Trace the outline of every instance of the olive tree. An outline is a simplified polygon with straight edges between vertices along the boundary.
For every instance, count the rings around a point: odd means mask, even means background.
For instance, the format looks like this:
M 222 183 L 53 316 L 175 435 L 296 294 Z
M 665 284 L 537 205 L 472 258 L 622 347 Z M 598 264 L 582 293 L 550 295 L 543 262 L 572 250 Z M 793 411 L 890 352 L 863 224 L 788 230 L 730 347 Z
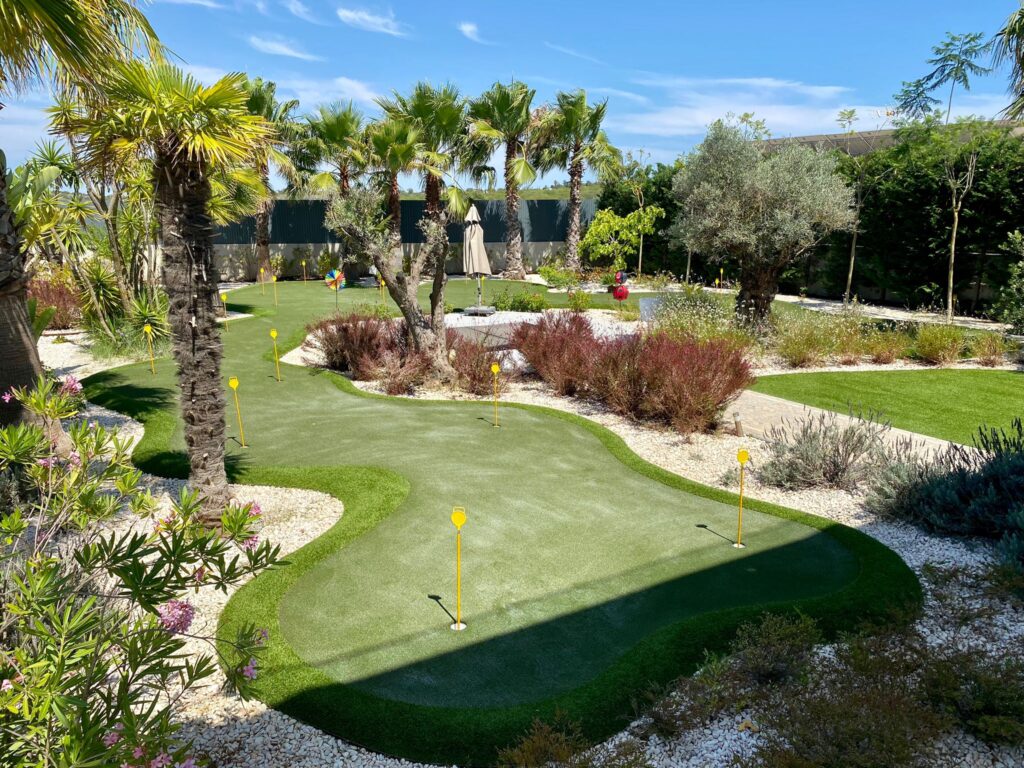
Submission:
M 833 231 L 849 229 L 854 221 L 852 190 L 837 172 L 837 159 L 831 154 L 794 143 L 773 146 L 766 144 L 763 126 L 745 117 L 738 123 L 720 120 L 712 124 L 703 142 L 691 154 L 673 181 L 673 191 L 681 206 L 674 225 L 674 238 L 689 250 L 699 253 L 712 262 L 730 259 L 739 265 L 740 285 L 735 311 L 744 323 L 759 324 L 766 320 L 782 271 Z

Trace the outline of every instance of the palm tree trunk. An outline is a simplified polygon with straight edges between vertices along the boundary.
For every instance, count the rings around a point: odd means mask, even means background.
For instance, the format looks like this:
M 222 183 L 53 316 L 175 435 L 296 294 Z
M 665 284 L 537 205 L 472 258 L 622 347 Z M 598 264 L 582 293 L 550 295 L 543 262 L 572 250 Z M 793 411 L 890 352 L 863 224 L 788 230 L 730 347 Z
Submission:
M 272 196 L 268 198 L 259 202 L 255 213 L 257 269 L 264 268 L 267 275 L 271 275 L 269 244 L 270 236 L 270 219 L 274 204 Z M 269 189 L 269 168 L 265 163 L 260 172 L 264 188 Z
M 35 341 L 28 317 L 26 302 L 27 285 L 20 239 L 14 219 L 14 213 L 7 200 L 6 165 L 0 152 L 0 390 L 5 392 L 12 387 L 32 386 L 42 370 Z M 0 399 L 0 425 L 7 425 L 27 420 L 28 414 L 15 400 L 7 404 Z
M 175 139 L 167 138 L 159 145 L 154 170 L 156 211 L 163 240 L 163 281 L 169 300 L 169 317 L 178 376 L 185 440 L 190 466 L 190 483 L 202 495 L 205 520 L 212 523 L 218 520 L 230 497 L 224 461 L 225 433 L 225 400 L 220 368 L 222 345 L 216 322 L 217 307 L 216 303 L 217 279 L 213 264 L 212 225 L 208 212 L 210 187 L 203 165 L 187 159 L 187 153 L 178 153 Z
M 568 224 L 565 243 L 566 247 L 566 268 L 577 273 L 581 270 L 581 262 L 579 252 L 581 201 L 581 184 L 584 167 L 582 162 L 575 151 L 569 165 L 569 193 Z
M 508 279 L 519 280 L 524 280 L 526 276 L 522 253 L 522 230 L 519 218 L 519 192 L 514 173 L 514 163 L 518 150 L 518 141 L 508 141 L 506 145 L 505 170 L 504 175 L 506 191 L 506 260 L 505 269 L 502 276 Z

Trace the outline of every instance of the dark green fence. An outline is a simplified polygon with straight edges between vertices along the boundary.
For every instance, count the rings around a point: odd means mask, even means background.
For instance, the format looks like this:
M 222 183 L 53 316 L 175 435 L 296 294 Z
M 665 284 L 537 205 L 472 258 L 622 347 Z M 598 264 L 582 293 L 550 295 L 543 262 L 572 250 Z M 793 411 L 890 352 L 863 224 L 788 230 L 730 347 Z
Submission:
M 338 242 L 339 238 L 324 227 L 326 200 L 276 200 L 271 217 L 270 242 L 274 244 L 314 244 Z M 523 200 L 520 204 L 519 217 L 523 230 L 523 239 L 527 242 L 564 241 L 568 223 L 568 200 Z M 482 222 L 486 242 L 504 242 L 506 235 L 504 200 L 483 200 L 476 203 Z M 423 200 L 402 200 L 401 236 L 404 243 L 423 243 L 423 236 L 417 225 L 423 214 L 424 204 Z M 215 241 L 219 244 L 245 244 L 255 241 L 255 224 L 253 218 L 219 228 Z M 596 199 L 590 198 L 582 201 L 581 220 L 584 227 L 592 219 L 596 209 Z M 453 223 L 448 226 L 449 240 L 454 243 L 462 242 L 463 228 L 461 224 Z

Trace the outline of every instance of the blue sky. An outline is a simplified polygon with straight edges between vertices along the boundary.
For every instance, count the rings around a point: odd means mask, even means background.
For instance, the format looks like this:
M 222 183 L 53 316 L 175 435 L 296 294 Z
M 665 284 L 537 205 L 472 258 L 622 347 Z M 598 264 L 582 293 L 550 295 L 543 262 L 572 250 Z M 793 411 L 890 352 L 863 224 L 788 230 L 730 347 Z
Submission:
M 609 99 L 607 130 L 619 148 L 647 151 L 653 161 L 669 161 L 698 142 L 710 122 L 728 112 L 754 111 L 778 137 L 835 130 L 835 115 L 840 108 L 857 107 L 862 128 L 877 128 L 885 119 L 880 115 L 902 82 L 925 74 L 931 47 L 949 32 L 995 32 L 1016 5 L 1014 0 L 862 0 L 857 3 L 832 3 L 827 0 L 737 0 L 657 2 L 558 1 L 396 2 L 390 5 L 352 0 L 156 0 L 145 9 L 162 40 L 194 75 L 207 82 L 231 70 L 276 80 L 281 94 L 300 98 L 304 110 L 335 99 L 353 100 L 372 114 L 375 96 L 409 88 L 416 80 L 453 81 L 467 94 L 476 94 L 497 80 L 522 79 L 537 89 L 539 101 L 551 99 L 557 90 L 585 87 L 594 99 Z M 20 162 L 44 133 L 45 93 L 10 100 L 0 114 L 0 141 L 12 163 Z M 992 116 L 1006 105 L 1004 74 L 997 72 L 954 98 L 954 112 Z

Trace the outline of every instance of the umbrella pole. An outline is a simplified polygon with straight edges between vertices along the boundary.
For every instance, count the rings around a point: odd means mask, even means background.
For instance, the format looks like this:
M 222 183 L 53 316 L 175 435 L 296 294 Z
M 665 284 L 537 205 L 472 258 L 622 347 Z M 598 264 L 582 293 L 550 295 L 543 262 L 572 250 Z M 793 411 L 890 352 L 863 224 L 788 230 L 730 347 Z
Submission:
M 477 276 L 477 307 L 482 306 L 482 278 L 479 273 Z

